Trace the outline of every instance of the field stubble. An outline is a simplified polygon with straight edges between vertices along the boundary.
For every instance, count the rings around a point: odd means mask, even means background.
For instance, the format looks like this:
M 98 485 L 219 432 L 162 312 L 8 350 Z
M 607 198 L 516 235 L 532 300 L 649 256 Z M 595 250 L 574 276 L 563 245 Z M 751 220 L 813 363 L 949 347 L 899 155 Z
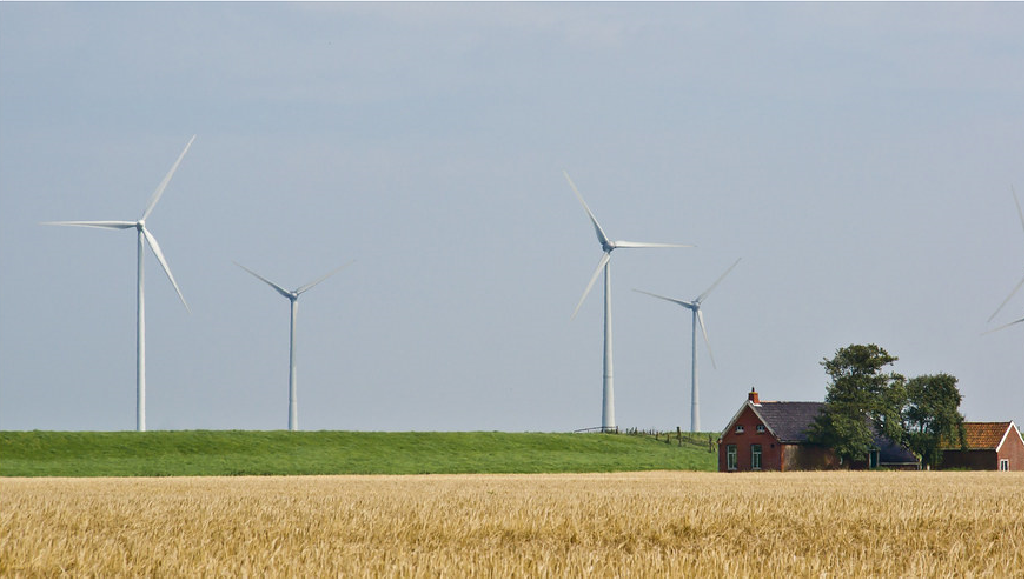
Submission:
M 732 474 L 656 472 L 582 475 L 469 475 L 50 479 L 0 479 L 0 576 L 102 575 L 309 576 L 658 576 L 1021 576 L 1024 565 L 1024 473 L 910 472 L 858 472 Z

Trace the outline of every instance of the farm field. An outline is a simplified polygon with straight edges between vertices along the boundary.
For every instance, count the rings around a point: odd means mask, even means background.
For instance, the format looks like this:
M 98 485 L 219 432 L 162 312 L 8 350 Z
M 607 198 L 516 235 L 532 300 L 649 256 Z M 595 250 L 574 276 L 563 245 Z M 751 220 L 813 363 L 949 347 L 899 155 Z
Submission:
M 667 472 L 600 474 L 129 478 L 64 479 L 60 478 L 0 479 L 0 576 L 125 575 L 434 577 L 439 576 L 925 576 L 1019 576 L 1024 565 L 1024 473 L 926 472 L 843 472 L 735 474 Z

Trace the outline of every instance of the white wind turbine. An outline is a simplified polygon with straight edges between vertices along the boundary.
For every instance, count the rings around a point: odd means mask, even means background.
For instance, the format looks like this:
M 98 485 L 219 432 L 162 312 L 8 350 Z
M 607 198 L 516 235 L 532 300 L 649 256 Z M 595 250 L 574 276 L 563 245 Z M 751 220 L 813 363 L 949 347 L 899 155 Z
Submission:
M 990 323 L 1001 310 L 1020 289 L 1024 284 L 1024 278 L 1022 278 L 1006 298 L 999 306 L 987 321 Z M 1015 202 L 1021 222 L 1022 228 L 1024 230 L 1024 212 L 1022 212 L 1019 201 L 1012 186 L 1011 187 Z M 994 332 L 1024 321 L 1024 318 L 1022 318 L 996 328 L 984 333 L 989 333 Z
M 563 170 L 563 174 L 576 195 L 594 226 L 604 254 L 600 260 L 598 265 L 572 315 L 573 320 L 596 281 L 599 274 L 604 271 L 604 341 L 603 376 L 602 431 L 616 429 L 614 402 L 614 387 L 612 353 L 611 309 L 611 289 L 610 266 L 611 252 L 618 248 L 653 248 L 694 247 L 690 245 L 665 243 L 621 241 L 611 241 L 606 235 L 575 185 L 567 173 Z
M 289 300 L 291 305 L 290 344 L 289 404 L 289 413 L 288 428 L 293 431 L 298 429 L 297 396 L 296 336 L 297 305 L 299 296 L 327 279 L 352 263 L 350 261 L 312 282 L 302 286 L 292 291 L 287 290 L 257 273 L 234 261 L 234 264 L 270 286 L 283 296 Z
M 690 432 L 700 432 L 701 428 L 699 406 L 699 393 L 697 377 L 696 338 L 696 327 L 699 322 L 713 367 L 717 367 L 713 357 L 701 309 L 702 303 L 710 293 L 738 264 L 741 259 L 737 259 L 710 287 L 692 301 L 687 301 L 668 297 L 636 289 L 634 291 L 677 304 L 691 310 L 692 317 L 691 340 L 691 414 L 690 419 L 691 425 Z
M 69 221 L 43 222 L 42 225 L 89 227 L 112 229 L 136 229 L 138 234 L 137 271 L 137 431 L 146 431 L 145 415 L 146 401 L 145 366 L 145 308 L 144 285 L 144 267 L 145 247 L 147 242 L 189 313 L 190 309 L 172 274 L 165 258 L 155 238 L 146 227 L 145 220 L 149 217 L 195 138 L 194 134 L 170 170 L 155 190 L 142 216 L 136 221 Z

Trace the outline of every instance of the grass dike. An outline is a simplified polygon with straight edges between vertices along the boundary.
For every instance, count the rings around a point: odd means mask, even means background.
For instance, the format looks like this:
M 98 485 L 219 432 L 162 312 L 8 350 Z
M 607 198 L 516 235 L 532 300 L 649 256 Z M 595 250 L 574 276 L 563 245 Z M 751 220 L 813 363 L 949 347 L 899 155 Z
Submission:
M 580 433 L 406 432 L 188 430 L 184 431 L 108 432 L 0 431 L 0 476 L 21 477 L 221 476 L 233 475 L 428 474 L 461 474 L 478 473 L 513 474 L 625 472 L 663 470 L 715 471 L 716 456 L 708 450 L 708 434 L 687 434 L 669 441 L 644 435 Z

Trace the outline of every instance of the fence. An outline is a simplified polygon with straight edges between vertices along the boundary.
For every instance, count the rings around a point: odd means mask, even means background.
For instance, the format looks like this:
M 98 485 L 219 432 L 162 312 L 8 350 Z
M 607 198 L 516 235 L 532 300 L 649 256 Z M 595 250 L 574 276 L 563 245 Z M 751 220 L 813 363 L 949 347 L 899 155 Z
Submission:
M 664 440 L 666 444 L 676 443 L 680 447 L 686 446 L 694 448 L 706 448 L 709 453 L 715 453 L 717 449 L 716 435 L 708 433 L 697 433 L 683 432 L 679 426 L 673 431 L 662 431 L 655 429 L 626 428 L 621 430 L 617 427 L 591 427 L 574 430 L 574 433 L 594 433 L 621 434 L 633 436 L 643 436 L 652 437 L 658 441 Z

